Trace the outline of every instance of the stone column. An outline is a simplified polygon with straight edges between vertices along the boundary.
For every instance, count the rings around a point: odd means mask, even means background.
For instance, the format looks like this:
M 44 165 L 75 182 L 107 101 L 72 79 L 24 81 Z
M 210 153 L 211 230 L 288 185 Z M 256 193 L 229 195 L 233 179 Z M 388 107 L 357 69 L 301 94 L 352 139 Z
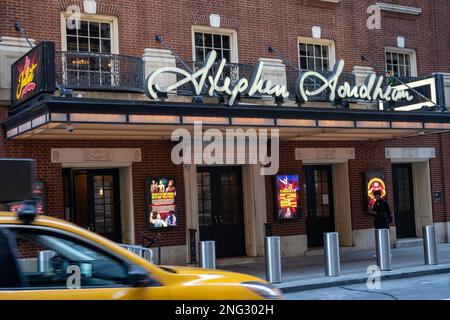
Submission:
M 273 84 L 277 85 L 287 85 L 286 74 L 286 68 L 282 60 L 278 59 L 265 58 L 258 59 L 264 63 L 262 74 L 262 79 L 267 80 L 271 80 Z
M 145 67 L 145 77 L 147 78 L 150 74 L 150 73 L 159 68 L 168 67 L 176 67 L 176 60 L 174 55 L 168 50 L 162 49 L 146 48 L 144 51 L 143 59 Z M 176 75 L 167 73 L 159 76 L 158 79 L 158 84 L 162 87 L 172 84 L 176 81 Z
M 367 77 L 368 76 L 374 73 L 374 69 L 371 67 L 358 66 L 354 66 L 353 69 L 352 73 L 355 75 L 356 85 L 359 86 L 363 85 Z

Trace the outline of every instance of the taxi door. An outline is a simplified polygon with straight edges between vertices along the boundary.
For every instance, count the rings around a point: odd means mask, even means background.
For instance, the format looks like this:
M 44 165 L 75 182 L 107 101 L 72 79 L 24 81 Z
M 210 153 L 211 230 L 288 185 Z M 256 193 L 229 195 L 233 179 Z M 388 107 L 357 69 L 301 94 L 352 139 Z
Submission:
M 29 226 L 0 226 L 0 283 L 0 299 L 35 299 L 44 300 L 51 299 L 62 300 L 83 299 L 88 300 L 137 299 L 168 299 L 167 288 L 154 279 L 146 270 L 92 245 L 66 235 L 50 231 L 44 228 Z

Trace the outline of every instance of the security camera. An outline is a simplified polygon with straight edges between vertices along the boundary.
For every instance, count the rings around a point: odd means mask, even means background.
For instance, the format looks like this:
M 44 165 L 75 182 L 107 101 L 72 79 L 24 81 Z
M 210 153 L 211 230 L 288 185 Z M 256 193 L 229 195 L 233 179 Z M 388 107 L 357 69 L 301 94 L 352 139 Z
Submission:
M 73 125 L 72 124 L 68 124 L 66 128 L 67 131 L 71 133 L 74 132 L 75 129 Z

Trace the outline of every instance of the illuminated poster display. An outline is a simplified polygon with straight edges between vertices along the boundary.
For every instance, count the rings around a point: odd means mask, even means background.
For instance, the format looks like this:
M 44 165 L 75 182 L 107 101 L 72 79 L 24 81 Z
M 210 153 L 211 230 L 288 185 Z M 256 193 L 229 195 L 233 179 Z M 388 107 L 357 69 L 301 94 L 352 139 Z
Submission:
M 375 202 L 374 192 L 378 190 L 381 192 L 381 197 L 384 199 L 386 196 L 386 187 L 384 179 L 384 171 L 369 171 L 365 172 L 364 177 L 365 198 L 367 205 L 368 210 L 372 209 Z
M 55 47 L 54 43 L 44 41 L 32 49 L 14 63 L 11 68 L 11 105 L 13 107 L 31 99 L 44 92 L 55 92 Z
M 147 190 L 146 194 L 147 202 L 147 222 L 150 227 L 157 228 L 173 227 L 177 225 L 176 196 L 176 186 L 174 178 L 166 178 L 162 177 L 157 179 L 147 178 Z
M 297 219 L 299 216 L 299 175 L 276 175 L 276 189 L 277 197 L 276 216 L 277 220 L 284 220 Z

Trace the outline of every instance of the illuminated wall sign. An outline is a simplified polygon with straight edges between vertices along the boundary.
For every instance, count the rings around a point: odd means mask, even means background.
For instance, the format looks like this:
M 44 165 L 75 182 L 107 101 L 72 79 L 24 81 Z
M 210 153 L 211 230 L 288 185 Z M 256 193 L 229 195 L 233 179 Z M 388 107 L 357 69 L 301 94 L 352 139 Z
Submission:
M 55 47 L 53 42 L 43 42 L 32 49 L 14 63 L 11 68 L 11 106 L 14 107 L 44 92 L 55 92 Z
M 429 99 L 431 101 L 428 101 L 415 92 L 409 89 L 410 94 L 412 95 L 412 99 L 405 101 L 399 101 L 392 107 L 396 111 L 410 111 L 422 109 L 424 107 L 435 107 L 438 102 L 437 93 L 436 76 L 431 77 L 423 79 L 417 81 L 409 82 L 408 81 L 407 85 L 401 84 L 392 87 L 397 90 L 404 90 L 412 88 Z M 383 102 L 380 102 L 379 105 L 380 111 L 385 109 Z
M 192 73 L 180 68 L 174 67 L 165 67 L 157 69 L 148 76 L 145 87 L 147 96 L 151 99 L 158 99 L 157 92 L 167 93 L 189 83 L 193 86 L 196 95 L 201 95 L 205 87 L 207 87 L 207 94 L 213 97 L 214 93 L 225 94 L 229 96 L 228 105 L 233 105 L 238 94 L 244 94 L 251 98 L 256 94 L 271 95 L 286 98 L 290 95 L 285 86 L 272 84 L 271 80 L 265 80 L 261 79 L 264 63 L 261 61 L 257 63 L 250 80 L 241 77 L 232 87 L 230 77 L 224 77 L 223 73 L 226 62 L 226 59 L 221 59 L 218 64 L 219 66 L 216 71 L 212 72 L 212 68 L 216 61 L 217 53 L 213 50 L 208 54 L 202 67 L 198 70 Z M 329 89 L 330 91 L 329 100 L 334 102 L 336 95 L 341 98 L 352 98 L 370 100 L 390 101 L 411 100 L 412 97 L 406 89 L 394 88 L 390 86 L 384 86 L 384 78 L 373 74 L 367 77 L 365 84 L 361 86 L 352 86 L 346 82 L 338 87 L 337 84 L 344 67 L 344 61 L 340 60 L 335 65 L 332 75 L 327 78 L 315 71 L 308 71 L 301 74 L 296 83 L 297 95 L 300 101 L 308 102 L 308 97 L 316 96 Z M 178 76 L 182 76 L 182 79 L 165 87 L 160 86 L 157 82 L 157 77 L 163 74 L 174 74 Z M 324 84 L 312 92 L 305 88 L 305 81 L 313 77 L 318 79 Z
M 379 170 L 375 170 L 373 171 L 368 171 L 364 173 L 364 186 L 365 194 L 364 198 L 367 205 L 367 209 L 370 210 L 372 209 L 376 199 L 373 195 L 375 191 L 380 191 L 381 195 L 381 198 L 385 199 L 387 191 L 385 183 L 384 172 Z
M 161 178 L 155 179 L 147 178 L 146 198 L 147 200 L 147 222 L 150 227 L 159 228 L 170 227 L 177 226 L 178 220 L 177 222 L 176 199 L 176 189 L 175 180 L 171 178 Z
M 275 182 L 277 196 L 276 211 L 276 220 L 285 220 L 296 219 L 300 216 L 299 195 L 299 175 L 277 175 L 276 178 L 276 184 Z
M 257 93 L 270 95 L 281 96 L 286 98 L 290 95 L 284 85 L 273 85 L 270 80 L 265 81 L 261 79 L 262 70 L 264 65 L 262 61 L 258 62 L 254 70 L 252 78 L 249 80 L 242 78 L 238 80 L 235 86 L 231 87 L 231 78 L 223 76 L 223 71 L 226 63 L 226 59 L 221 59 L 217 71 L 213 74 L 209 74 L 211 69 L 215 62 L 217 55 L 216 51 L 212 50 L 207 56 L 203 66 L 192 74 L 183 69 L 174 67 L 165 67 L 157 69 L 150 74 L 146 81 L 146 92 L 149 98 L 153 99 L 157 99 L 157 91 L 162 92 L 169 92 L 188 83 L 192 84 L 196 95 L 201 95 L 206 83 L 208 95 L 213 96 L 214 93 L 226 93 L 229 97 L 228 104 L 232 107 L 238 94 L 246 94 L 250 97 Z M 184 78 L 166 87 L 162 87 L 156 82 L 158 75 L 169 73 L 184 76 Z M 224 83 L 219 86 L 219 81 Z
M 366 79 L 365 84 L 361 86 L 352 86 L 347 82 L 339 86 L 337 86 L 339 78 L 343 71 L 345 62 L 342 60 L 338 60 L 335 65 L 332 74 L 327 78 L 318 72 L 314 71 L 307 71 L 302 73 L 297 81 L 297 96 L 300 101 L 308 102 L 308 97 L 319 95 L 326 90 L 330 89 L 329 99 L 332 103 L 337 96 L 342 99 L 351 98 L 374 101 L 376 100 L 383 101 L 395 101 L 405 100 L 409 101 L 413 99 L 412 95 L 406 89 L 400 88 L 394 88 L 390 86 L 384 86 L 384 77 L 378 77 L 374 74 L 369 75 Z M 308 79 L 313 77 L 318 79 L 324 84 L 313 91 L 306 90 L 305 86 L 305 81 Z

